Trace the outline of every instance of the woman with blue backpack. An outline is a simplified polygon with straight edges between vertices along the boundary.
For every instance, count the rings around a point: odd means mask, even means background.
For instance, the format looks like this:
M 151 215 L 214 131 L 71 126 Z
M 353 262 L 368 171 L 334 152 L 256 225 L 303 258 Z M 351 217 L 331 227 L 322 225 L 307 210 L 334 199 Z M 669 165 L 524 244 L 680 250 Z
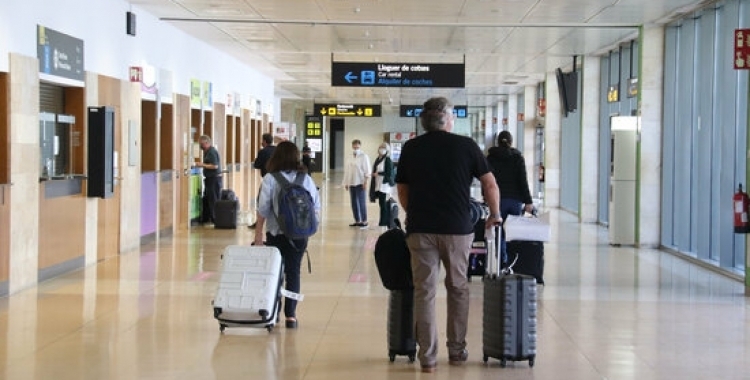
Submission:
M 253 244 L 275 246 L 281 253 L 284 264 L 285 288 L 292 293 L 300 293 L 300 267 L 308 242 L 308 238 L 317 231 L 320 206 L 320 198 L 315 184 L 300 160 L 300 152 L 294 143 L 285 141 L 278 144 L 267 164 L 268 173 L 263 177 L 257 208 L 256 232 Z M 296 313 L 297 301 L 288 297 L 284 303 L 285 324 L 286 328 L 297 328 L 298 324 Z M 265 227 L 265 243 L 263 232 Z

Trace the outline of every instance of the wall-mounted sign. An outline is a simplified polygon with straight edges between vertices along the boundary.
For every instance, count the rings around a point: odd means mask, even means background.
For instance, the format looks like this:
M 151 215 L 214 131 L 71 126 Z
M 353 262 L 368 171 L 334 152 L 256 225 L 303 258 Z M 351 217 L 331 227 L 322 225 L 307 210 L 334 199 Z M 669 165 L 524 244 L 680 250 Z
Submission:
M 341 117 L 381 117 L 381 105 L 366 105 L 344 104 L 314 104 L 314 115 L 318 116 Z
M 305 135 L 305 140 L 307 141 L 311 138 L 316 138 L 320 139 L 323 135 L 322 117 L 318 116 L 310 116 L 306 116 Z
M 618 102 L 620 100 L 619 95 L 619 84 L 609 85 L 607 96 L 607 101 L 610 103 Z
M 750 29 L 736 29 L 734 35 L 734 68 L 738 70 L 741 69 L 745 70 L 750 69 Z
M 332 86 L 395 87 L 430 87 L 461 88 L 465 87 L 465 64 L 425 63 L 383 63 L 361 62 L 332 62 L 332 69 L 331 74 Z
M 202 81 L 195 79 L 191 79 L 191 85 L 190 83 L 191 92 L 190 103 L 193 108 L 200 108 L 202 100 Z
M 525 114 L 523 113 L 518 113 L 517 116 L 517 121 L 520 122 L 524 122 L 525 120 Z
M 400 105 L 400 117 L 419 117 L 422 111 L 423 105 Z M 458 118 L 466 118 L 468 115 L 467 106 L 463 105 L 456 105 L 453 109 L 454 115 Z
M 627 94 L 628 98 L 632 98 L 638 95 L 638 78 L 630 78 L 628 81 L 628 92 Z
M 85 81 L 84 62 L 84 41 L 46 27 L 39 25 L 37 27 L 37 57 L 39 61 L 39 69 L 40 73 L 81 81 Z

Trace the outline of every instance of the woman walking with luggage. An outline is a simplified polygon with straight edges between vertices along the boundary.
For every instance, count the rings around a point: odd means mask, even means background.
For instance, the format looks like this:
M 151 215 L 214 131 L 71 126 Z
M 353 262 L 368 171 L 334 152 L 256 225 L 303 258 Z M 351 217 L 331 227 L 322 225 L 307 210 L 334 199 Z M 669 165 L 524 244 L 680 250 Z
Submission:
M 532 212 L 533 205 L 528 184 L 526 167 L 524 158 L 521 152 L 512 147 L 513 139 L 512 134 L 508 131 L 501 131 L 497 137 L 497 146 L 489 149 L 487 160 L 494 175 L 501 194 L 500 209 L 502 219 L 506 221 L 507 215 L 521 215 L 522 211 Z M 506 263 L 508 257 L 504 231 L 501 240 L 502 262 Z
M 253 245 L 263 245 L 263 230 L 266 226 L 265 244 L 279 249 L 284 261 L 284 273 L 286 284 L 285 289 L 295 293 L 300 293 L 300 268 L 302 259 L 308 245 L 308 238 L 291 239 L 284 235 L 275 214 L 274 204 L 282 187 L 277 181 L 273 174 L 279 173 L 290 183 L 294 182 L 298 173 L 304 173 L 302 185 L 312 197 L 316 214 L 320 212 L 320 203 L 319 194 L 315 184 L 306 171 L 300 160 L 300 153 L 296 145 L 287 140 L 278 144 L 267 164 L 268 173 L 263 177 L 257 210 L 257 223 Z M 287 297 L 284 304 L 285 324 L 287 328 L 297 328 L 298 324 L 296 314 L 297 301 Z
M 393 171 L 393 163 L 390 157 L 390 145 L 384 142 L 379 146 L 378 155 L 373 164 L 371 187 L 369 191 L 370 199 L 373 203 L 377 199 L 380 209 L 379 226 L 388 228 L 390 219 L 391 219 L 390 210 L 386 202 L 391 193 L 391 187 L 395 185 Z

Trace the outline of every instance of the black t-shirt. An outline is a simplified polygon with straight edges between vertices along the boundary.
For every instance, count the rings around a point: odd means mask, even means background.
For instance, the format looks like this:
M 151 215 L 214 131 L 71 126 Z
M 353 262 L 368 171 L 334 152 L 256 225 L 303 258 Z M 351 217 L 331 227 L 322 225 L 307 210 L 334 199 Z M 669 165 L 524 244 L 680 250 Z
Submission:
M 403 146 L 395 179 L 396 183 L 408 185 L 409 191 L 406 226 L 409 233 L 453 234 L 460 235 L 473 233 L 470 212 L 470 188 L 473 178 L 478 178 L 490 172 L 486 160 L 476 143 L 470 138 L 443 131 L 436 131 L 427 133 L 406 142 Z
M 264 177 L 267 173 L 266 165 L 268 161 L 272 155 L 276 147 L 272 145 L 268 145 L 260 150 L 256 159 L 253 164 L 253 168 L 260 169 L 261 177 Z
M 203 163 L 206 164 L 216 165 L 218 167 L 215 169 L 208 169 L 204 168 L 203 173 L 205 177 L 216 177 L 221 175 L 221 166 L 219 154 L 216 148 L 211 145 L 204 153 Z

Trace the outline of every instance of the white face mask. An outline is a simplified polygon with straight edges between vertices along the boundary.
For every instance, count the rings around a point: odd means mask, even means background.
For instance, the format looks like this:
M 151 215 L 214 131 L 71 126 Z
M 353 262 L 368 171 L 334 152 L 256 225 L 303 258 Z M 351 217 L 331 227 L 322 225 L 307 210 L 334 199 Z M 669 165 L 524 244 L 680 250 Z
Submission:
M 387 150 L 383 148 L 380 148 L 382 149 L 378 149 L 380 150 L 378 151 L 380 155 L 385 155 L 387 152 Z
M 361 149 L 354 149 L 353 151 L 354 155 L 359 155 L 361 153 Z

